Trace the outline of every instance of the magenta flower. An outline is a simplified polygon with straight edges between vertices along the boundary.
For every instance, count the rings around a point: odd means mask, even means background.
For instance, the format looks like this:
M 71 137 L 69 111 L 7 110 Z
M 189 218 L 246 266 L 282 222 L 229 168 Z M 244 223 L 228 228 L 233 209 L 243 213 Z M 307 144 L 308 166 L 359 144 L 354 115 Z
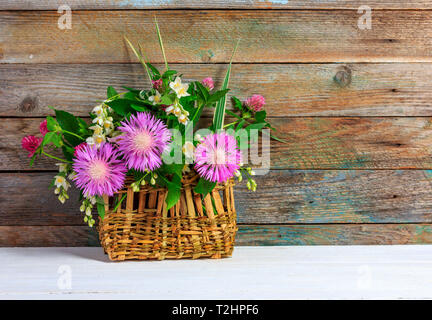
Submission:
M 162 87 L 163 83 L 163 80 L 161 79 L 157 79 L 159 80 L 152 80 L 152 87 L 157 90 L 159 91 Z
M 46 119 L 40 123 L 40 127 L 39 128 L 40 132 L 44 137 L 49 131 L 47 127 L 47 121 Z
M 262 110 L 262 109 L 265 104 L 265 99 L 263 96 L 254 94 L 256 95 L 252 95 L 252 97 L 248 98 L 244 103 L 246 106 L 257 112 Z
M 129 169 L 134 169 L 143 171 L 147 169 L 151 171 L 161 166 L 162 162 L 161 156 L 164 150 L 166 149 L 171 138 L 171 134 L 166 125 L 161 120 L 157 119 L 149 113 L 145 112 L 139 112 L 135 115 L 132 115 L 129 120 L 123 121 L 117 129 L 124 133 L 118 140 L 119 150 L 123 155 Z
M 225 182 L 234 175 L 235 171 L 240 168 L 241 157 L 241 153 L 237 145 L 236 138 L 223 132 L 208 135 L 204 139 L 197 147 L 194 154 L 195 158 L 195 169 L 201 177 L 213 182 Z
M 123 186 L 127 169 L 123 162 L 119 158 L 119 154 L 110 143 L 102 143 L 99 147 L 95 146 L 86 145 L 80 148 L 76 152 L 76 156 L 73 161 L 73 168 L 76 173 L 75 177 L 73 179 L 77 187 L 83 191 L 84 195 L 89 196 L 98 196 L 107 195 L 112 196 L 116 191 L 120 190 Z
M 30 135 L 23 138 L 21 144 L 23 149 L 29 151 L 28 157 L 32 157 L 37 150 L 41 143 L 42 143 L 43 139 L 41 138 L 36 137 L 32 135 Z
M 87 146 L 87 143 L 85 142 L 82 143 L 74 147 L 74 154 L 75 158 L 77 156 L 77 152 L 82 149 L 86 146 Z
M 210 77 L 208 77 L 202 80 L 202 84 L 210 90 L 213 90 L 214 88 L 214 82 L 212 78 Z

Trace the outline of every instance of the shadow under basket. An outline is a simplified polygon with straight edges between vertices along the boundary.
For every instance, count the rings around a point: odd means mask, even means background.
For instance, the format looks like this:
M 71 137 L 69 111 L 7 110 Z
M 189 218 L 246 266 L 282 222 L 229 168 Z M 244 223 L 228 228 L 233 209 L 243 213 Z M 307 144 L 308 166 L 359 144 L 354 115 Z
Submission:
M 224 258 L 232 255 L 237 227 L 233 189 L 235 183 L 231 180 L 224 184 L 218 184 L 213 191 L 204 197 L 192 191 L 200 178 L 196 175 L 182 178 L 183 183 L 180 199 L 176 205 L 168 210 L 165 200 L 168 190 L 164 188 L 154 188 L 148 185 L 141 187 L 140 192 L 135 192 L 129 187 L 121 190 L 112 197 L 105 196 L 105 219 L 99 219 L 99 236 L 102 247 L 112 261 L 132 260 L 162 259 L 203 258 Z M 113 212 L 116 205 L 123 197 L 123 201 Z M 134 180 L 126 181 L 125 186 L 129 186 Z

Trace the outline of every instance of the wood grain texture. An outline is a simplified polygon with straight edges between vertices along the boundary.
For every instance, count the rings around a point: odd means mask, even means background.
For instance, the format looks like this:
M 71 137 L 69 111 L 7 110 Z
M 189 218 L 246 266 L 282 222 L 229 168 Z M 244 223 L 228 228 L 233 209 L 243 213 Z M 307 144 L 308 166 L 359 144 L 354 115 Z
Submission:
M 428 9 L 432 8 L 431 2 L 427 0 L 418 0 L 414 1 L 398 0 L 393 1 L 387 0 L 347 0 L 343 1 L 337 0 L 308 0 L 304 1 L 298 0 L 208 0 L 117 0 L 68 0 L 67 3 L 73 10 L 91 10 L 147 9 L 210 9 L 214 8 L 223 9 L 286 9 L 356 9 L 363 5 L 369 6 L 373 9 Z M 0 0 L 0 10 L 57 10 L 62 2 L 57 0 L 46 0 L 42 1 L 38 0 Z
M 328 224 L 326 225 L 304 225 L 272 226 L 258 225 L 248 226 L 240 226 L 238 233 L 236 245 L 343 245 L 380 245 L 432 243 L 432 224 L 364 224 L 334 225 Z
M 232 76 L 230 80 L 231 94 L 243 99 L 257 92 L 266 98 L 266 110 L 274 117 L 305 116 L 432 116 L 432 63 L 418 63 L 408 64 L 402 63 L 380 64 L 237 64 L 233 66 Z M 16 65 L 0 64 L 0 116 L 16 116 L 29 117 L 51 115 L 53 111 L 47 106 L 53 106 L 67 110 L 77 115 L 86 116 L 95 104 L 106 97 L 106 87 L 110 84 L 122 92 L 122 86 L 137 88 L 148 88 L 149 84 L 141 65 L 135 64 L 38 64 Z M 220 87 L 226 70 L 226 65 L 200 64 L 175 64 L 170 67 L 184 74 L 185 81 L 201 80 L 209 76 L 213 77 L 216 83 L 216 88 Z M 162 65 L 157 66 L 163 70 Z
M 95 230 L 85 226 L 0 226 L 0 247 L 61 247 L 66 246 L 70 247 L 93 246 L 99 246 L 99 241 Z
M 374 11 L 372 30 L 360 30 L 357 25 L 360 14 L 353 10 L 291 11 L 228 10 L 194 11 L 171 10 L 157 11 L 74 11 L 72 29 L 60 30 L 57 23 L 60 14 L 52 11 L 0 11 L 0 63 L 89 63 L 96 62 L 111 63 L 136 61 L 126 46 L 123 36 L 127 35 L 134 43 L 142 41 L 151 62 L 162 62 L 163 58 L 159 51 L 153 21 L 155 13 L 161 22 L 161 29 L 169 62 L 228 62 L 237 39 L 242 39 L 233 62 L 423 62 L 431 62 L 432 34 L 432 11 Z
M 432 224 L 345 224 L 339 224 L 335 225 L 329 224 L 327 225 L 239 225 L 236 241 L 236 246 L 301 245 L 374 245 L 407 244 L 432 243 Z M 0 247 L 66 247 L 99 246 L 96 230 L 85 226 L 0 226 Z
M 431 118 L 422 117 L 406 117 L 332 118 L 282 118 L 270 119 L 278 131 L 278 136 L 286 140 L 286 144 L 271 140 L 270 160 L 271 168 L 282 169 L 404 169 L 408 168 L 419 169 L 432 169 L 432 134 Z M 42 119 L 32 118 L 4 118 L 0 123 L 0 170 L 53 170 L 55 161 L 44 157 L 37 160 L 32 168 L 28 167 L 29 161 L 26 152 L 21 149 L 21 140 L 23 136 L 31 134 L 39 135 L 39 125 Z M 250 158 L 248 162 L 256 162 Z
M 414 223 L 432 221 L 432 172 L 420 170 L 381 170 L 375 171 L 361 170 L 278 170 L 256 178 L 258 185 L 257 193 L 247 192 L 244 182 L 235 187 L 236 208 L 239 223 L 266 224 L 284 224 L 361 223 Z M 79 211 L 78 192 L 73 189 L 70 193 L 71 199 L 62 206 L 48 186 L 55 173 L 0 173 L 0 225 L 74 225 L 83 226 L 83 214 Z

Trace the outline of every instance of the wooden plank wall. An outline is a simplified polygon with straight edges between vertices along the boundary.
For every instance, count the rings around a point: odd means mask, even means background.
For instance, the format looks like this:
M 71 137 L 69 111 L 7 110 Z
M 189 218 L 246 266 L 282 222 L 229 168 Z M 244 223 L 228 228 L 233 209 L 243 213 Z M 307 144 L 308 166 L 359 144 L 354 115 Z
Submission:
M 103 99 L 107 85 L 139 87 L 148 85 L 143 72 L 123 41 L 123 34 L 144 44 L 152 62 L 162 63 L 153 24 L 153 16 L 157 16 L 161 26 L 169 62 L 188 79 L 213 76 L 220 85 L 234 43 L 241 37 L 240 49 L 235 57 L 231 85 L 234 94 L 243 98 L 257 92 L 266 97 L 268 113 L 288 145 L 272 142 L 271 172 L 266 176 L 256 178 L 260 189 L 255 194 L 247 193 L 243 185 L 237 188 L 236 199 L 240 225 L 238 245 L 381 244 L 432 243 L 432 105 L 432 0 L 395 1 L 359 0 L 333 1 L 195 0 L 134 0 L 66 1 L 72 9 L 72 29 L 60 30 L 57 26 L 59 1 L 0 0 L 0 246 L 79 246 L 98 245 L 96 234 L 83 224 L 75 192 L 63 207 L 47 189 L 55 168 L 53 162 L 44 160 L 29 169 L 26 154 L 19 149 L 22 135 L 37 133 L 41 118 L 51 113 L 48 104 L 85 116 L 98 99 Z M 372 29 L 359 30 L 357 23 L 361 14 L 357 10 L 362 4 L 372 8 Z

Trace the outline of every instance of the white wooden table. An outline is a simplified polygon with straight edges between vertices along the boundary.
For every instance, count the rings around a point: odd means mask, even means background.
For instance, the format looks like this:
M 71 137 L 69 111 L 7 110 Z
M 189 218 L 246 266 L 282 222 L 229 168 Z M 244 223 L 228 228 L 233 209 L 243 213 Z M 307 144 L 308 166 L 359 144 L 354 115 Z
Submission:
M 190 260 L 110 263 L 100 248 L 0 248 L 0 299 L 271 299 L 391 299 L 432 298 L 432 245 L 412 245 L 408 246 L 303 246 L 277 247 L 236 247 L 233 258 L 218 260 Z

